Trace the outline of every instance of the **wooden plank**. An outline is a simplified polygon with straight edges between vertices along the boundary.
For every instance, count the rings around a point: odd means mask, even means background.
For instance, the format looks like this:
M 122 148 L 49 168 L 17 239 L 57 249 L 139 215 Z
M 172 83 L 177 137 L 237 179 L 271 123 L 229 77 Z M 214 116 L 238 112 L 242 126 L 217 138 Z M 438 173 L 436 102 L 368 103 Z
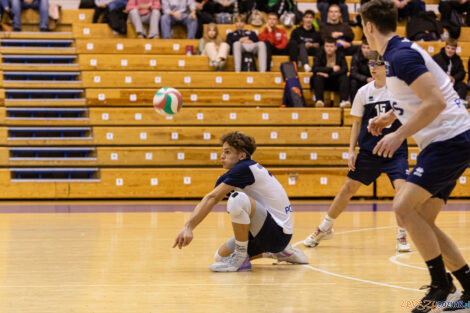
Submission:
M 282 88 L 283 82 L 281 73 L 269 72 L 264 73 L 252 72 L 231 73 L 223 72 L 219 72 L 216 74 L 208 72 L 192 72 L 181 75 L 181 74 L 176 75 L 169 72 L 139 72 L 129 71 L 125 72 L 119 71 L 100 72 L 90 71 L 82 71 L 83 86 L 89 88 L 114 88 L 118 87 L 123 88 L 133 88 L 137 87 L 146 88 L 159 88 L 169 86 L 176 88 L 237 88 L 254 89 L 258 88 L 273 89 Z M 303 88 L 307 89 L 311 88 L 309 82 L 311 73 L 299 73 L 299 79 Z
M 76 39 L 76 45 L 77 53 L 82 54 L 98 54 L 102 53 L 111 54 L 133 54 L 168 55 L 182 55 L 186 54 L 185 46 L 194 46 L 194 51 L 196 51 L 199 44 L 199 40 L 177 39 L 167 39 L 163 40 L 147 39 L 112 39 L 102 38 L 100 39 Z
M 100 182 L 10 182 L 10 173 L 8 169 L 0 169 L 0 198 L 6 199 L 17 198 L 36 198 L 40 199 L 55 198 L 63 199 L 74 198 L 82 199 L 105 198 L 200 198 L 213 189 L 215 180 L 225 171 L 218 169 L 204 169 L 194 168 L 188 169 L 174 168 L 152 169 L 122 169 L 111 168 L 100 170 Z M 346 171 L 344 168 L 307 169 L 303 168 L 268 168 L 284 187 L 290 197 L 333 197 L 344 183 Z M 370 186 L 361 188 L 357 194 L 359 196 L 372 196 L 373 190 Z
M 49 106 L 58 107 L 65 107 L 72 106 L 70 107 L 82 106 L 86 105 L 86 99 L 56 99 L 58 100 L 50 99 L 31 99 L 27 100 L 23 99 L 0 99 L 0 101 L 4 100 L 4 106 L 39 107 Z
M 49 32 L 29 31 L 24 31 L 20 32 L 0 32 L 0 38 L 5 39 L 60 39 L 72 39 L 73 37 L 72 32 Z

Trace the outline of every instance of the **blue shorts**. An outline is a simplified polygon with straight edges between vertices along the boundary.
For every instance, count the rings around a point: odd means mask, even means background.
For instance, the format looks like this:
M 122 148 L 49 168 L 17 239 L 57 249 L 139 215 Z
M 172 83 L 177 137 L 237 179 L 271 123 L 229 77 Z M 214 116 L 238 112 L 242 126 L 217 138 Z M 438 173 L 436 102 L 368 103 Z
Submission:
M 392 183 L 397 179 L 406 179 L 409 170 L 408 157 L 408 153 L 395 154 L 392 158 L 386 158 L 378 156 L 369 151 L 364 150 L 360 150 L 355 163 L 356 171 L 349 171 L 347 176 L 352 179 L 360 182 L 365 185 L 369 185 L 377 179 L 382 173 L 386 173 Z
M 267 215 L 263 225 L 258 233 L 254 238 L 250 232 L 249 234 L 248 251 L 248 255 L 251 257 L 258 255 L 265 252 L 270 252 L 275 253 L 283 251 L 289 243 L 292 237 L 292 234 L 285 234 L 282 227 L 277 224 L 274 220 L 269 212 L 267 212 Z
M 421 152 L 418 156 L 417 163 L 407 180 L 425 189 L 435 197 L 440 198 L 447 201 L 459 178 L 465 170 L 470 164 L 470 130 L 448 140 L 431 143 L 426 147 Z

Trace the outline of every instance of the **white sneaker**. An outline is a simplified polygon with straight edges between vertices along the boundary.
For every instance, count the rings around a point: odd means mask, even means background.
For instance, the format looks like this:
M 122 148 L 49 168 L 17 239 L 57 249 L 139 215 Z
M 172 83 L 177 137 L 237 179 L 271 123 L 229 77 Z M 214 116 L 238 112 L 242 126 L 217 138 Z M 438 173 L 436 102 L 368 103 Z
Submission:
M 303 244 L 308 247 L 314 247 L 318 246 L 319 242 L 323 240 L 328 240 L 332 238 L 334 234 L 334 232 L 333 228 L 328 229 L 330 230 L 324 231 L 320 230 L 317 226 L 317 230 L 308 237 L 303 241 Z
M 282 262 L 282 261 L 294 264 L 308 264 L 308 258 L 304 253 L 303 251 L 290 245 L 288 245 L 283 251 L 276 253 L 264 253 L 263 256 L 264 257 L 276 259 L 279 261 L 277 262 Z
M 410 252 L 411 250 L 411 246 L 407 241 L 406 233 L 402 236 L 397 238 L 396 247 L 397 252 Z
M 316 107 L 324 107 L 325 105 L 323 101 L 319 100 L 320 101 L 316 101 L 315 106 Z
M 310 64 L 304 64 L 304 71 L 307 72 L 311 72 L 312 68 L 308 65 Z
M 223 259 L 219 262 L 214 263 L 209 267 L 212 271 L 217 272 L 227 272 L 246 271 L 251 270 L 251 265 L 248 254 L 243 255 L 239 253 L 233 252 L 231 255 Z
M 340 102 L 340 107 L 343 108 L 349 108 L 351 107 L 351 103 L 348 101 L 344 101 L 344 100 Z

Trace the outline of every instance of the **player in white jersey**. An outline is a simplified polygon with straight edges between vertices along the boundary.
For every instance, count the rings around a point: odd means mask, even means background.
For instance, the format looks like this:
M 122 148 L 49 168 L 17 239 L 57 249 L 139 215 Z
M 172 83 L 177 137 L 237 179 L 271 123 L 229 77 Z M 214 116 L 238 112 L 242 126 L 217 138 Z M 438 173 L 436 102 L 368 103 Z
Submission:
M 339 193 L 335 197 L 323 221 L 311 235 L 304 240 L 304 246 L 315 247 L 323 240 L 327 240 L 333 238 L 333 223 L 345 209 L 351 198 L 362 185 L 370 185 L 383 173 L 387 174 L 393 186 L 398 192 L 405 182 L 409 168 L 408 161 L 408 148 L 405 140 L 392 158 L 380 157 L 372 153 L 375 146 L 385 134 L 393 132 L 401 126 L 400 122 L 396 121 L 384 131 L 382 136 L 373 136 L 368 131 L 369 121 L 379 115 L 391 110 L 391 97 L 386 86 L 385 64 L 376 51 L 372 51 L 368 54 L 370 71 L 374 80 L 359 89 L 354 99 L 351 114 L 354 118 L 351 132 L 348 161 L 349 170 L 347 179 Z M 406 230 L 400 226 L 398 230 L 396 248 L 398 252 L 409 252 L 411 248 L 406 239 Z M 355 150 L 357 142 L 359 145 L 359 153 L 357 156 Z
M 255 139 L 240 132 L 232 132 L 225 135 L 220 139 L 223 144 L 221 158 L 223 168 L 229 170 L 217 180 L 215 189 L 204 197 L 194 210 L 190 218 L 177 236 L 173 247 L 177 246 L 181 249 L 192 241 L 194 228 L 202 221 L 218 202 L 228 195 L 227 210 L 231 218 L 234 236 L 217 250 L 214 257 L 217 262 L 209 266 L 211 270 L 218 272 L 246 271 L 251 269 L 250 259 L 262 256 L 269 257 L 292 263 L 308 263 L 308 259 L 302 251 L 289 245 L 293 232 L 292 209 L 289 199 L 284 189 L 277 179 L 262 166 L 250 158 L 255 151 L 256 147 Z
M 397 19 L 397 9 L 390 0 L 372 0 L 360 8 L 364 32 L 372 49 L 377 50 L 385 59 L 387 70 L 387 88 L 398 100 L 390 112 L 374 119 L 369 126 L 371 133 L 378 135 L 382 129 L 398 118 L 403 125 L 396 131 L 383 137 L 372 152 L 380 156 L 392 157 L 396 150 L 407 137 L 412 136 L 418 144 L 421 150 L 415 167 L 408 177 L 406 183 L 394 199 L 393 206 L 398 221 L 404 226 L 427 265 L 431 278 L 431 282 L 428 292 L 421 302 L 412 312 L 429 312 L 454 295 L 455 289 L 452 283 L 451 275 L 447 275 L 445 267 L 450 270 L 463 286 L 463 292 L 459 300 L 463 305 L 470 301 L 470 269 L 456 245 L 435 223 L 435 219 L 455 186 L 457 180 L 470 164 L 470 116 L 462 104 L 448 77 L 426 52 L 417 45 L 396 35 Z M 470 312 L 470 308 L 454 306 L 445 308 L 444 311 Z

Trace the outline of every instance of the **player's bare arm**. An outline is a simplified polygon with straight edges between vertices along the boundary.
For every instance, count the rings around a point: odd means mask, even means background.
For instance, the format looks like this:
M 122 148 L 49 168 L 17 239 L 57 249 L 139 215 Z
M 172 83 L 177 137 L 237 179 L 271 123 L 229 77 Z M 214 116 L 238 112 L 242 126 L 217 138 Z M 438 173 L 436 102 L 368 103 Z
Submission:
M 390 110 L 384 114 L 379 115 L 373 118 L 370 122 L 368 126 L 368 130 L 371 134 L 375 136 L 379 136 L 383 134 L 382 133 L 383 129 L 392 124 L 397 118 L 393 111 L 394 110 Z
M 349 147 L 348 158 L 348 165 L 349 169 L 353 171 L 355 170 L 356 154 L 355 150 L 360 132 L 362 123 L 362 118 L 360 117 L 354 117 L 354 118 L 351 131 Z
M 232 191 L 234 187 L 221 182 L 214 190 L 207 194 L 195 208 L 191 215 L 191 216 L 177 236 L 174 243 L 173 248 L 177 247 L 180 249 L 185 246 L 189 245 L 193 238 L 193 231 L 205 218 L 212 210 L 214 206 L 224 198 L 226 194 Z

